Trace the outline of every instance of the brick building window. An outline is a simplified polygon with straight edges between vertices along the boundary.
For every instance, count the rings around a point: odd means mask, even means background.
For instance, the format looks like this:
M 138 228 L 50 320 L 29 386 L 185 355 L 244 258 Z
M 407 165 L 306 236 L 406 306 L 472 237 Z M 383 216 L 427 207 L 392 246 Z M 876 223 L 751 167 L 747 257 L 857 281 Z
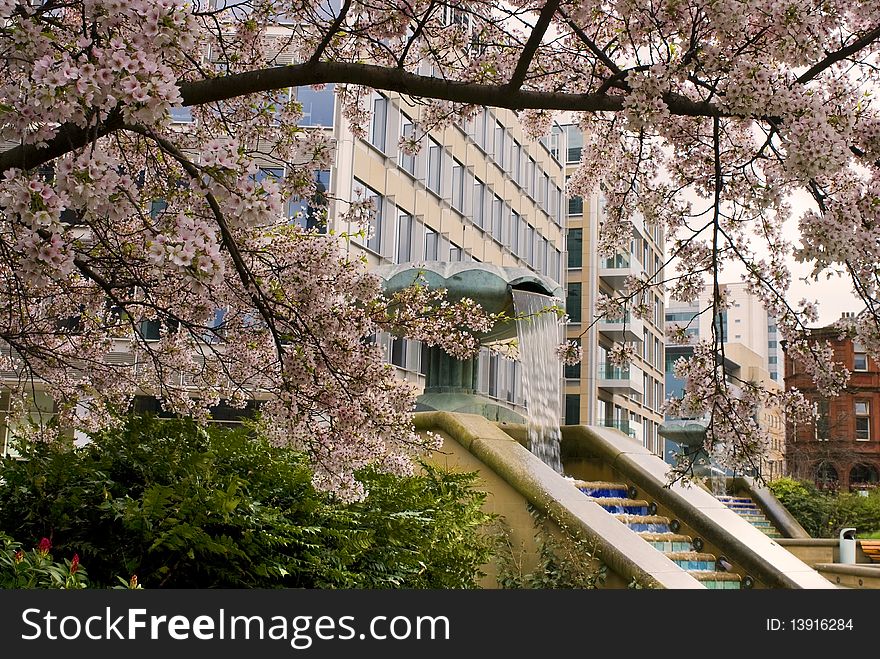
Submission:
M 865 441 L 870 440 L 870 406 L 868 401 L 856 401 L 854 405 L 856 421 L 855 428 L 856 436 L 856 440 L 861 441 Z
M 858 371 L 868 371 L 868 360 L 867 355 L 863 347 L 855 343 L 854 346 L 853 370 Z

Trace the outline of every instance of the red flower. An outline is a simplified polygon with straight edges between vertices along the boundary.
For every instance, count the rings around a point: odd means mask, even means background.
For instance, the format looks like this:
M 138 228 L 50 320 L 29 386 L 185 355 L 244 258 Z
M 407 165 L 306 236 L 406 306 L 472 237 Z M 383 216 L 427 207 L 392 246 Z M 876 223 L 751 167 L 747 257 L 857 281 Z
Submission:
M 80 560 L 78 555 L 79 554 L 75 553 L 72 559 L 70 567 L 70 574 L 72 575 L 77 572 Z
M 14 553 L 14 559 L 15 563 L 19 563 L 24 560 L 24 552 L 20 549 Z
M 38 545 L 38 550 L 40 554 L 44 556 L 48 554 L 51 548 L 51 542 L 48 538 L 44 537 L 40 541 Z
M 137 575 L 132 575 L 130 579 L 129 586 L 130 589 L 136 589 L 138 584 L 138 579 Z

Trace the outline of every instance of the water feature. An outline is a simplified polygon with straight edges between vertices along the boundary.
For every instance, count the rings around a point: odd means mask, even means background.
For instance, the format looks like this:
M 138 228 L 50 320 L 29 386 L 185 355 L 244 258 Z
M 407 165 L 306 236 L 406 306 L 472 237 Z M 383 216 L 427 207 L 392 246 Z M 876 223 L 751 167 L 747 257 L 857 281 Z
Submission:
M 522 367 L 524 393 L 527 404 L 527 424 L 530 451 L 558 472 L 562 473 L 560 450 L 561 433 L 560 428 L 561 410 L 561 363 L 556 353 L 556 349 L 560 342 L 560 325 L 556 312 L 548 310 L 550 298 L 546 295 L 524 290 L 512 290 L 512 297 L 517 320 L 517 333 L 519 341 L 519 356 Z
M 729 570 L 732 566 L 722 557 L 703 551 L 703 540 L 681 532 L 681 523 L 664 515 L 657 515 L 657 506 L 640 497 L 637 489 L 632 484 L 601 481 L 588 481 L 574 480 L 574 486 L 654 547 L 709 589 L 740 589 L 750 581 L 743 581 L 739 574 Z

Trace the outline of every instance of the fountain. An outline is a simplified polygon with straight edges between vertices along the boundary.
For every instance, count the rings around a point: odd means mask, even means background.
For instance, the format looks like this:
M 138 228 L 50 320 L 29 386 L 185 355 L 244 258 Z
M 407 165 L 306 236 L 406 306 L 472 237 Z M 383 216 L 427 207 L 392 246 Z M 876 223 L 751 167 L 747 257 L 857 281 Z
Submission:
M 528 402 L 528 434 L 530 450 L 559 473 L 563 473 L 560 455 L 561 380 L 560 363 L 554 349 L 560 342 L 560 327 L 556 313 L 546 312 L 547 296 L 529 291 L 514 290 L 512 294 L 517 316 L 517 329 L 520 345 L 520 360 L 523 366 L 523 377 L 525 398 Z
M 528 419 L 503 403 L 478 394 L 476 358 L 458 360 L 439 348 L 429 348 L 426 367 L 426 384 L 424 392 L 417 400 L 416 411 L 445 411 L 478 414 L 494 421 L 528 424 L 530 450 L 560 473 L 559 449 L 561 406 L 561 364 L 554 351 L 560 340 L 557 314 L 545 310 L 564 298 L 563 290 L 556 282 L 524 268 L 499 266 L 474 262 L 419 262 L 380 267 L 376 270 L 387 293 L 411 286 L 418 279 L 431 288 L 446 289 L 448 299 L 455 301 L 466 297 L 474 300 L 490 313 L 504 313 L 509 320 L 497 323 L 489 332 L 479 337 L 483 346 L 518 339 Z

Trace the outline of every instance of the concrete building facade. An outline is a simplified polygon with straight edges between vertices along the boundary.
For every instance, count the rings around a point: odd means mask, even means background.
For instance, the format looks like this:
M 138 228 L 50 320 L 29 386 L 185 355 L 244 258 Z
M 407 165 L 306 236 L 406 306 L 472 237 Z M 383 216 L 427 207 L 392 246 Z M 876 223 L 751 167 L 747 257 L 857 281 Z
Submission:
M 604 215 L 604 200 L 600 192 L 587 199 L 572 197 L 568 200 L 566 306 L 570 321 L 567 330 L 567 339 L 580 342 L 584 356 L 582 363 L 565 369 L 565 423 L 570 424 L 591 424 L 615 427 L 639 441 L 657 455 L 663 455 L 663 444 L 656 432 L 663 419 L 661 410 L 665 400 L 663 371 L 665 338 L 663 328 L 665 303 L 659 286 L 647 292 L 647 303 L 652 310 L 651 316 L 643 321 L 629 314 L 622 318 L 595 318 L 595 305 L 600 295 L 620 295 L 630 276 L 641 277 L 644 273 L 661 283 L 664 258 L 664 238 L 661 227 L 636 220 L 629 250 L 610 258 L 600 258 L 596 248 L 598 231 Z M 565 163 L 569 176 L 581 161 L 582 134 L 577 126 L 567 125 L 558 129 L 566 144 Z M 621 368 L 609 363 L 608 353 L 614 342 L 629 342 L 636 346 L 636 357 L 628 367 Z

